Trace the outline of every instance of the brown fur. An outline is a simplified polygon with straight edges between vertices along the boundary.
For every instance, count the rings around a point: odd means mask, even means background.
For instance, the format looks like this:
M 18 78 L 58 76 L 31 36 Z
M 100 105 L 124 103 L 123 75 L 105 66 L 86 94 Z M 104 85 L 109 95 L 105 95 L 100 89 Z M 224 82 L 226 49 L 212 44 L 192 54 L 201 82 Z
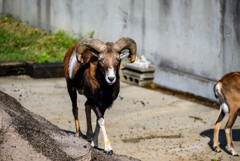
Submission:
M 76 47 L 78 43 L 79 42 L 77 42 L 73 44 L 69 49 L 65 55 L 64 60 L 64 70 L 65 78 L 68 79 L 69 78 L 68 71 L 68 67 L 70 59 L 71 56 L 74 51 L 75 49 L 76 51 Z
M 240 73 L 238 72 L 231 72 L 222 77 L 217 83 L 214 87 L 214 90 L 217 96 L 217 98 L 219 98 L 221 104 L 226 103 L 229 109 L 229 116 L 225 129 L 227 140 L 227 148 L 232 154 L 233 155 L 237 155 L 237 154 L 233 146 L 232 137 L 232 127 L 238 115 L 238 113 L 240 109 Z M 220 124 L 225 115 L 225 114 L 220 107 L 220 110 L 217 118 L 215 122 L 214 131 L 214 147 L 217 152 L 221 151 L 220 150 L 218 139 Z M 218 84 L 220 91 L 221 92 L 216 92 L 217 91 L 216 87 Z
M 91 109 L 96 113 L 97 119 L 101 124 L 101 128 L 105 129 L 104 122 L 104 114 L 106 109 L 111 107 L 114 101 L 117 97 L 119 93 L 120 81 L 119 71 L 120 67 L 120 57 L 124 57 L 124 54 L 120 53 L 125 49 L 128 49 L 130 54 L 131 62 L 135 61 L 136 49 L 136 45 L 135 41 L 129 38 L 123 38 L 119 39 L 116 43 L 110 42 L 105 44 L 102 41 L 88 38 L 77 43 L 73 44 L 67 52 L 64 58 L 64 71 L 67 83 L 68 90 L 72 103 L 72 108 L 75 121 L 76 128 L 76 132 L 79 136 L 83 136 L 79 126 L 78 116 L 77 97 L 76 91 L 84 95 L 87 99 L 85 104 L 85 108 L 87 123 L 87 139 L 92 142 L 93 146 L 97 146 L 98 135 L 100 126 L 98 121 L 94 133 L 92 132 L 91 117 Z M 75 52 L 76 54 L 77 63 L 74 69 L 70 69 L 73 71 L 71 80 L 69 77 L 69 63 L 71 55 Z M 105 143 L 105 152 L 112 155 L 112 150 L 111 146 L 104 129 L 103 132 Z

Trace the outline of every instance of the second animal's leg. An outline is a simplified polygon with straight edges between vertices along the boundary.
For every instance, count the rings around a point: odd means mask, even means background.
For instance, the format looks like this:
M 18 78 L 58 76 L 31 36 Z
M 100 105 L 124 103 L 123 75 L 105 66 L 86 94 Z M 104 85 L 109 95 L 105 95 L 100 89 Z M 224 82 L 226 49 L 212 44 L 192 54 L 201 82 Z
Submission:
M 112 149 L 111 144 L 108 138 L 105 127 L 105 121 L 103 117 L 104 115 L 105 109 L 104 111 L 100 111 L 98 107 L 96 107 L 95 106 L 94 111 L 97 117 L 97 123 L 96 127 L 99 133 L 99 126 L 100 126 L 104 139 L 104 143 L 105 147 L 104 149 L 105 153 L 110 154 L 110 156 L 113 152 Z M 95 138 L 95 133 L 94 136 Z
M 215 122 L 214 127 L 214 143 L 213 148 L 214 148 L 216 152 L 220 152 L 221 150 L 219 144 L 219 130 L 221 123 L 222 119 L 224 118 L 225 114 L 221 108 L 221 106 L 219 112 L 219 113 Z
M 81 132 L 78 118 L 78 113 L 77 100 L 77 96 L 76 89 L 72 87 L 68 87 L 68 91 L 72 102 L 72 110 L 74 117 L 76 129 L 76 132 L 77 136 L 83 136 L 83 133 Z
M 87 122 L 87 135 L 86 133 L 87 137 L 87 140 L 90 141 L 92 140 L 93 134 L 92 128 L 91 115 L 91 106 L 87 105 L 85 105 L 86 120 Z
M 232 155 L 237 156 L 238 154 L 234 148 L 233 146 L 232 137 L 232 127 L 238 115 L 238 112 L 236 111 L 230 111 L 229 118 L 226 125 L 225 130 L 227 140 L 227 144 L 226 149 L 230 152 L 231 152 Z

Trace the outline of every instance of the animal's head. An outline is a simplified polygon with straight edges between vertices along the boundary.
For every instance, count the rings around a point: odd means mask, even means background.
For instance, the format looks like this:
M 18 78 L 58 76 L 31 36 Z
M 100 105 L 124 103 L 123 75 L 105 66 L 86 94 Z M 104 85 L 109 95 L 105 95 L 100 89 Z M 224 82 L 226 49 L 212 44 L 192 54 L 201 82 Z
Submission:
M 105 77 L 106 82 L 110 85 L 114 84 L 116 80 L 116 74 L 118 71 L 121 59 L 127 56 L 128 56 L 128 62 L 131 63 L 135 61 L 136 51 L 136 45 L 135 41 L 130 38 L 124 37 L 113 43 L 114 42 L 103 43 L 102 41 L 90 38 L 85 39 L 80 42 L 79 43 L 77 47 L 77 55 L 78 61 L 83 62 L 82 57 L 82 53 L 87 50 L 90 50 L 94 56 L 98 58 L 99 65 L 101 66 L 101 70 L 103 74 Z M 124 52 L 122 51 L 126 49 L 130 50 L 128 51 L 130 52 Z

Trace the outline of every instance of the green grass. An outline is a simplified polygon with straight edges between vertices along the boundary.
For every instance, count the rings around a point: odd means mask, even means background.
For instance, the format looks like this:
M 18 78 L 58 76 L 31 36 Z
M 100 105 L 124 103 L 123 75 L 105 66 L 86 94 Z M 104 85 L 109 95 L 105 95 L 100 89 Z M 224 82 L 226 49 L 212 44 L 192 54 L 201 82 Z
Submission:
M 65 54 L 71 45 L 80 40 L 87 37 L 93 37 L 94 32 L 90 32 L 83 36 L 78 39 L 73 38 L 67 34 L 63 31 L 60 31 L 55 34 L 51 34 L 50 32 L 43 31 L 37 28 L 31 28 L 24 24 L 19 20 L 15 20 L 10 17 L 5 17 L 1 16 L 0 23 L 0 61 L 11 61 L 18 60 L 29 61 L 33 61 L 41 63 L 46 62 L 62 62 Z

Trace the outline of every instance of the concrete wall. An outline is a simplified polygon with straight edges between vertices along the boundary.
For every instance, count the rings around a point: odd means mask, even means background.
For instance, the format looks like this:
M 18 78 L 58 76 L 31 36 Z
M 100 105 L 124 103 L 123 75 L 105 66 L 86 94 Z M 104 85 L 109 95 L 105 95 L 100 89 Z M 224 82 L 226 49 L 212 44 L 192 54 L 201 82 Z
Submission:
M 224 55 L 223 59 L 224 73 L 231 71 L 240 71 L 240 1 L 238 0 L 227 0 L 225 3 L 223 13 L 224 22 L 223 31 L 223 51 Z
M 95 30 L 95 37 L 104 41 L 115 41 L 121 37 L 126 36 L 133 38 L 137 42 L 138 48 L 138 55 L 144 55 L 156 66 L 155 83 L 170 88 L 191 93 L 203 97 L 214 99 L 212 89 L 215 82 L 224 74 L 230 71 L 239 70 L 240 66 L 239 62 L 240 58 L 239 50 L 240 36 L 240 2 L 236 0 L 153 0 L 149 1 L 145 0 L 122 0 L 120 1 L 106 0 L 11 0 L 0 0 L 0 12 L 9 13 L 15 17 L 27 21 L 30 25 L 55 32 L 59 30 L 64 30 L 73 35 L 76 36 Z

